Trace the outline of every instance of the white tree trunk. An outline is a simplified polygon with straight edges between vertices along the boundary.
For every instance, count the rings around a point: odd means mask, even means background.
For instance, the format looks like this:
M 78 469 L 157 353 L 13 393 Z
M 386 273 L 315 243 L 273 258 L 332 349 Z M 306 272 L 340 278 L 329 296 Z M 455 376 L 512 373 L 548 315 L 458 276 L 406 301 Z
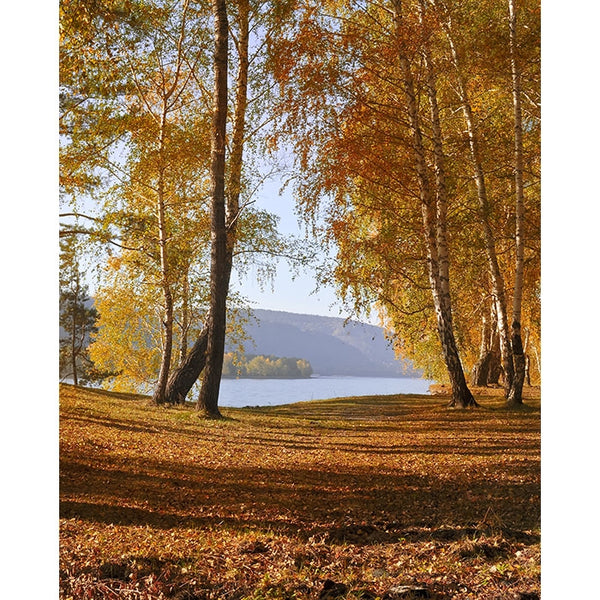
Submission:
M 508 396 L 509 403 L 522 404 L 522 390 L 525 377 L 526 365 L 521 336 L 521 313 L 523 290 L 524 268 L 524 247 L 523 232 L 524 210 L 523 165 L 523 155 L 521 93 L 520 71 L 517 50 L 517 22 L 515 4 L 515 0 L 509 0 L 510 55 L 511 59 L 512 90 L 514 114 L 514 166 L 515 188 L 515 251 L 516 255 L 512 318 L 512 347 L 515 371 L 515 375 Z
M 412 132 L 415 163 L 419 184 L 423 222 L 423 230 L 428 256 L 428 272 L 432 293 L 438 329 L 442 350 L 452 387 L 452 397 L 450 405 L 459 407 L 478 406 L 467 386 L 455 339 L 452 323 L 448 273 L 447 248 L 445 233 L 446 223 L 438 220 L 445 217 L 444 206 L 436 206 L 432 189 L 427 172 L 427 165 L 412 72 L 409 60 L 399 45 L 399 58 L 407 104 L 409 121 Z M 401 0 L 393 0 L 394 15 L 396 27 L 399 35 L 402 25 Z M 445 266 L 440 269 L 440 245 Z M 443 271 L 445 281 L 441 280 Z M 438 177 L 443 174 L 438 171 Z
M 482 227 L 485 248 L 492 285 L 492 291 L 497 310 L 500 343 L 507 396 L 511 387 L 514 376 L 514 369 L 509 325 L 508 321 L 504 279 L 498 262 L 493 231 L 488 216 L 490 208 L 484 171 L 481 158 L 480 146 L 469 96 L 461 64 L 455 44 L 450 19 L 446 16 L 442 6 L 441 15 L 444 29 L 451 52 L 451 59 L 456 73 L 458 94 L 460 99 L 468 136 L 470 152 L 477 192 L 479 211 L 479 220 Z M 436 5 L 441 6 L 442 2 L 436 1 Z

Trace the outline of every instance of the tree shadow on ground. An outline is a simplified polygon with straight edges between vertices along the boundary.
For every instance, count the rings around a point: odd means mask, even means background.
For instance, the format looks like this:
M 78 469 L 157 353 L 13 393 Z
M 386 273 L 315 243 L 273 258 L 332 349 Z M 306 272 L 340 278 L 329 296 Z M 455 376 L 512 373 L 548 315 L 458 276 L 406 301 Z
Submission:
M 117 524 L 148 525 L 161 528 L 180 527 L 209 528 L 219 526 L 238 528 L 254 527 L 285 531 L 290 535 L 306 539 L 317 534 L 330 534 L 331 540 L 344 538 L 343 528 L 358 525 L 376 528 L 354 536 L 359 543 L 392 541 L 417 528 L 438 528 L 443 525 L 467 533 L 492 511 L 500 528 L 524 532 L 539 527 L 539 490 L 536 481 L 501 481 L 481 473 L 471 473 L 446 479 L 431 475 L 376 473 L 367 468 L 346 470 L 331 468 L 309 469 L 296 467 L 280 468 L 210 468 L 173 462 L 144 459 L 127 467 L 112 463 L 108 454 L 100 464 L 96 455 L 63 458 L 61 465 L 61 516 Z M 524 470 L 523 464 L 515 464 L 514 478 Z M 346 532 L 352 538 L 352 529 Z

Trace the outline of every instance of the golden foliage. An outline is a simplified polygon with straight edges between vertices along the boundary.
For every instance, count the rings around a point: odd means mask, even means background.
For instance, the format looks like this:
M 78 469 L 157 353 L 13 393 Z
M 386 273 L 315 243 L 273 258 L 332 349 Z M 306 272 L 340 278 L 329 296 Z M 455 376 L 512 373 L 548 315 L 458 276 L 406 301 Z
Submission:
M 337 249 L 335 265 L 327 275 L 359 312 L 375 306 L 401 351 L 433 376 L 443 377 L 444 370 L 428 281 L 419 188 L 405 89 L 399 61 L 402 54 L 410 63 L 430 182 L 435 180 L 434 127 L 429 109 L 424 52 L 426 44 L 436 81 L 448 195 L 448 234 L 451 290 L 456 338 L 467 370 L 478 358 L 480 323 L 492 292 L 477 210 L 470 152 L 457 89 L 457 78 L 443 25 L 450 15 L 457 38 L 456 45 L 467 80 L 488 188 L 490 218 L 509 299 L 512 291 L 515 259 L 515 218 L 513 180 L 514 125 L 506 5 L 496 0 L 480 2 L 401 2 L 402 19 L 394 23 L 391 4 L 327 2 L 320 12 L 312 3 L 300 4 L 294 26 L 281 33 L 283 50 L 274 71 L 282 92 L 280 135 L 291 142 L 297 155 L 298 181 L 296 190 L 300 206 L 311 223 L 324 217 L 325 225 L 317 230 L 325 243 Z M 539 154 L 539 3 L 529 0 L 520 6 L 521 53 L 526 109 L 525 153 L 527 189 L 525 234 L 526 242 L 524 327 L 531 331 L 532 345 L 539 337 L 535 292 L 539 285 Z

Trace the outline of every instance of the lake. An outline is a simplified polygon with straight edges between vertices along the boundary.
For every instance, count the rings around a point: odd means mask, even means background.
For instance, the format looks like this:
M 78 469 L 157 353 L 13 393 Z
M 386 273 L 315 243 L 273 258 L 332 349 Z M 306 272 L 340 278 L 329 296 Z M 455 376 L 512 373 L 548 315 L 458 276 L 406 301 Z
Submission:
M 270 406 L 306 401 L 351 396 L 386 395 L 395 394 L 429 394 L 429 386 L 433 381 L 415 378 L 356 377 L 345 376 L 323 376 L 304 379 L 225 379 L 221 381 L 219 405 L 225 407 Z

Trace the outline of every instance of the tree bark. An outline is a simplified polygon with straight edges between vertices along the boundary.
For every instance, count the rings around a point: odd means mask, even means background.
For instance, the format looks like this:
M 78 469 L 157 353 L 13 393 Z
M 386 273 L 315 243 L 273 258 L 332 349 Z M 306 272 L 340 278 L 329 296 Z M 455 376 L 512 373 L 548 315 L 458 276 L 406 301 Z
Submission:
M 225 271 L 227 263 L 227 241 L 225 195 L 225 168 L 228 74 L 228 27 L 226 0 L 213 0 L 212 4 L 215 24 L 215 49 L 214 60 L 215 70 L 213 100 L 211 179 L 212 194 L 211 235 L 210 307 L 208 322 L 208 335 L 205 367 L 202 385 L 197 404 L 197 410 L 208 418 L 222 418 L 218 406 L 218 401 L 225 343 L 227 298 L 229 278 Z
M 165 208 L 165 190 L 164 173 L 165 169 L 164 154 L 166 135 L 166 128 L 167 112 L 166 99 L 163 99 L 163 110 L 161 118 L 159 137 L 159 167 L 157 193 L 157 209 L 159 240 L 159 249 L 161 276 L 161 284 L 163 292 L 163 313 L 164 343 L 158 380 L 152 400 L 156 404 L 163 404 L 165 400 L 165 394 L 171 363 L 173 340 L 173 301 L 171 291 L 167 245 L 168 237 Z
M 447 228 L 448 196 L 447 190 L 442 130 L 437 97 L 437 87 L 435 74 L 427 39 L 424 37 L 422 54 L 426 71 L 425 88 L 429 103 L 432 133 L 436 195 L 436 244 L 438 251 L 438 262 L 442 304 L 452 319 L 451 306 Z M 426 8 L 424 0 L 420 0 L 419 4 L 421 24 L 423 22 Z
M 238 5 L 239 23 L 239 31 L 236 43 L 238 51 L 239 63 L 236 85 L 236 94 L 229 174 L 226 198 L 226 227 L 227 231 L 226 256 L 222 270 L 223 284 L 228 290 L 233 260 L 233 252 L 237 237 L 237 224 L 240 210 L 239 201 L 241 190 L 241 177 L 243 162 L 243 152 L 247 104 L 247 88 L 249 61 L 248 56 L 249 30 L 249 4 L 247 0 L 241 0 Z M 184 402 L 185 398 L 205 367 L 207 356 L 209 315 L 203 329 L 194 346 L 182 364 L 172 375 L 167 391 L 168 401 L 175 403 Z
M 490 371 L 490 361 L 491 357 L 489 345 L 490 335 L 490 326 L 488 318 L 485 314 L 482 318 L 482 328 L 481 341 L 478 361 L 476 363 L 473 368 L 471 375 L 471 385 L 480 387 L 487 385 Z
M 186 273 L 184 278 L 183 287 L 182 309 L 181 330 L 180 353 L 180 364 L 184 361 L 187 355 L 188 351 L 189 314 L 189 291 L 188 274 Z
M 438 136 L 435 149 L 438 202 L 434 204 L 432 189 L 427 172 L 427 165 L 413 78 L 410 63 L 399 42 L 399 58 L 404 90 L 407 101 L 409 123 L 412 131 L 415 165 L 419 183 L 423 223 L 423 231 L 427 249 L 428 261 L 428 272 L 434 304 L 437 326 L 444 359 L 448 371 L 452 392 L 452 397 L 448 406 L 462 408 L 478 406 L 467 385 L 457 347 L 453 330 L 449 284 L 446 237 L 445 210 L 445 183 L 443 177 L 443 164 L 441 160 L 441 129 L 436 130 Z M 428 82 L 430 107 L 434 118 L 437 112 L 433 74 L 429 64 Z M 395 26 L 399 35 L 402 25 L 401 0 L 393 0 Z
M 523 346 L 523 351 L 525 359 L 525 381 L 527 386 L 531 386 L 530 371 L 530 357 L 528 351 L 530 333 L 528 329 L 526 330 L 525 340 Z
M 79 277 L 77 274 L 76 283 L 75 299 L 73 303 L 72 318 L 71 345 L 71 356 L 72 368 L 73 382 L 76 387 L 78 384 L 77 361 L 77 346 L 76 342 L 77 338 L 77 304 L 79 297 Z
M 500 377 L 502 373 L 501 357 L 497 324 L 497 319 L 495 315 L 495 305 L 490 306 L 490 314 L 483 317 L 482 337 L 478 362 L 474 365 L 471 376 L 471 381 L 472 385 L 485 387 L 486 386 L 499 384 Z
M 515 369 L 515 375 L 509 392 L 508 401 L 509 404 L 518 406 L 523 404 L 522 393 L 525 378 L 526 362 L 521 339 L 521 328 L 519 323 L 515 320 L 512 327 L 513 334 L 511 339 Z
M 157 212 L 159 240 L 159 249 L 161 280 L 164 304 L 163 323 L 165 338 L 159 375 L 153 398 L 154 404 L 163 404 L 166 400 L 166 389 L 170 372 L 173 348 L 174 306 L 171 286 L 168 247 L 169 235 L 166 214 L 166 190 L 165 173 L 167 169 L 167 160 L 165 156 L 167 137 L 167 121 L 169 112 L 173 106 L 170 101 L 179 84 L 179 78 L 183 57 L 182 53 L 188 0 L 184 1 L 180 36 L 177 48 L 177 58 L 175 71 L 172 83 L 168 85 L 163 73 L 160 95 L 161 99 L 161 106 L 158 153 Z
M 493 231 L 489 220 L 490 208 L 484 171 L 481 156 L 480 145 L 477 133 L 470 100 L 461 65 L 455 44 L 449 17 L 442 16 L 442 21 L 451 52 L 451 56 L 457 79 L 457 89 L 467 130 L 471 159 L 473 167 L 477 193 L 480 223 L 482 227 L 485 248 L 492 285 L 493 294 L 496 305 L 500 338 L 500 345 L 505 382 L 507 397 L 514 377 L 514 369 L 510 331 L 507 315 L 504 280 L 498 262 Z
M 172 404 L 183 404 L 189 392 L 198 379 L 206 363 L 206 356 L 208 341 L 208 318 L 204 326 L 194 344 L 192 348 L 187 352 L 185 357 L 181 362 L 177 369 L 174 369 L 168 381 L 165 393 L 165 402 Z
M 514 153 L 515 201 L 515 278 L 513 298 L 512 326 L 511 339 L 515 373 L 508 395 L 509 404 L 522 405 L 522 390 L 524 382 L 526 369 L 526 361 L 522 343 L 521 330 L 521 313 L 524 279 L 524 247 L 523 232 L 524 210 L 522 120 L 520 71 L 517 53 L 517 21 L 515 5 L 515 0 L 509 0 L 509 21 L 512 88 L 514 115 Z

